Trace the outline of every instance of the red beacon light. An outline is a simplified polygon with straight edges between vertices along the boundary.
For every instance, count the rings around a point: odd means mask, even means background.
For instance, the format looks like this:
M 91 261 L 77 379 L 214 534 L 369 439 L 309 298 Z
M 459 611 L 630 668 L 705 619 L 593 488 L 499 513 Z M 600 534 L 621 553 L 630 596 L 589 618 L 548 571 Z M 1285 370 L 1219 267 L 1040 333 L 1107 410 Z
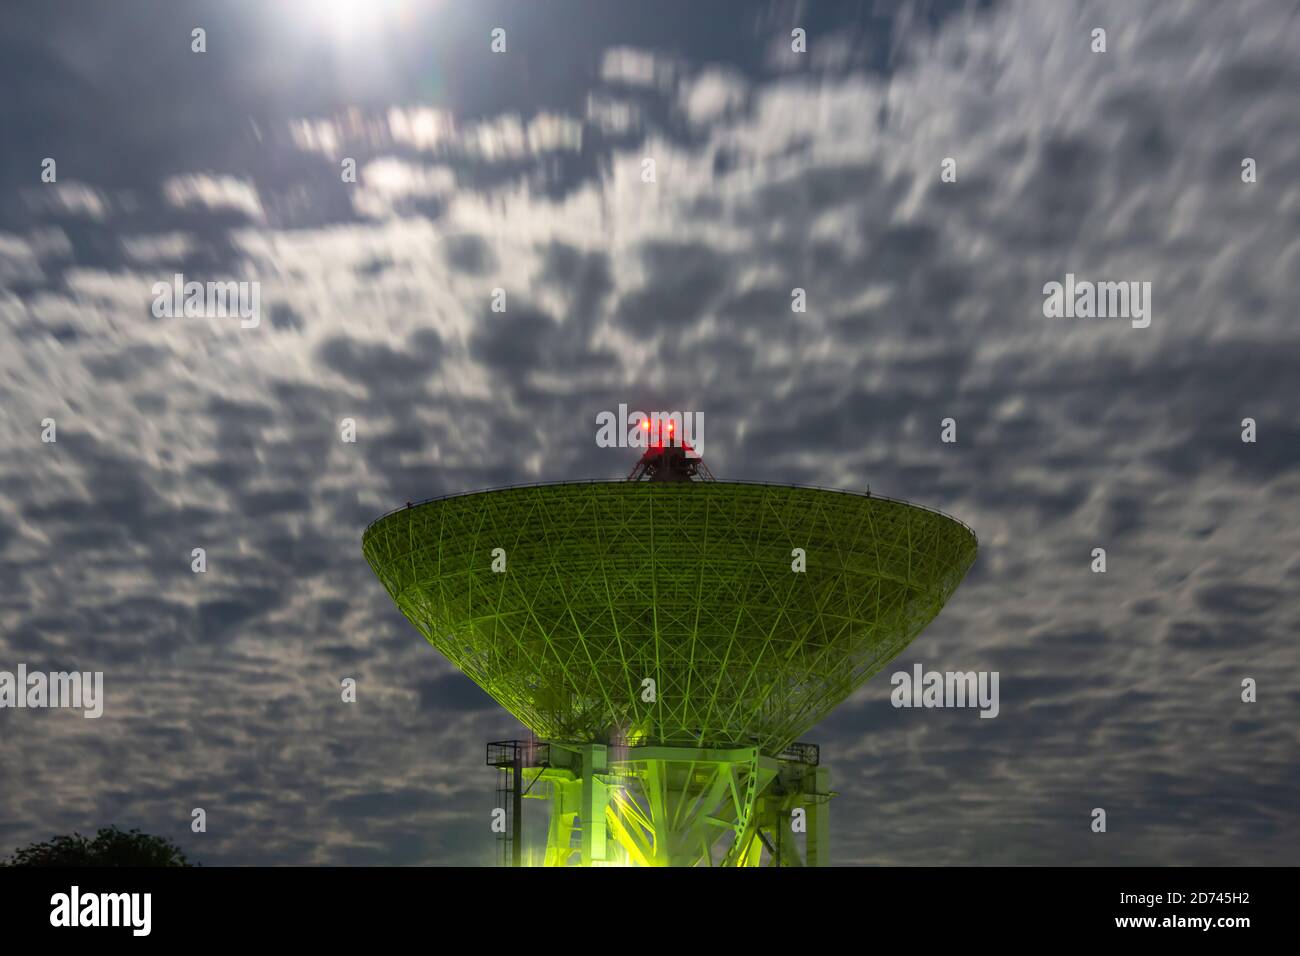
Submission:
M 699 456 L 684 440 L 679 442 L 675 439 L 676 423 L 671 420 L 659 420 L 657 430 L 648 417 L 639 421 L 639 427 L 647 432 L 647 442 L 643 455 L 627 479 L 633 481 L 646 480 L 660 482 L 664 481 L 683 482 L 716 480 Z

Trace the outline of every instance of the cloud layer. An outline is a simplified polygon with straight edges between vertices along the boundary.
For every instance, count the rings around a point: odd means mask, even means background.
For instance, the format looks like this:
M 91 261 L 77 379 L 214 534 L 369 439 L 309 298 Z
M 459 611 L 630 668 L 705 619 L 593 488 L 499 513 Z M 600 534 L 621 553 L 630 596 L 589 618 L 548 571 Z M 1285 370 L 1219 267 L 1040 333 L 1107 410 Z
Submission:
M 1300 431 L 1295 418 L 1300 237 L 1299 17 L 1283 2 L 1159 4 L 1015 2 L 962 9 L 909 7 L 864 21 L 852 10 L 737 7 L 725 32 L 670 4 L 658 26 L 595 13 L 582 39 L 513 9 L 393 25 L 384 55 L 367 60 L 239 2 L 209 26 L 209 54 L 194 55 L 177 15 L 52 26 L 31 12 L 2 43 L 34 77 L 23 102 L 4 106 L 18 145 L 4 152 L 0 227 L 0 668 L 104 670 L 106 715 L 0 710 L 0 848 L 113 821 L 171 835 L 205 863 L 490 863 L 493 783 L 482 745 L 521 729 L 427 645 L 390 604 L 359 554 L 364 525 L 408 499 L 520 481 L 622 477 L 632 462 L 594 444 L 596 412 L 619 406 L 703 411 L 709 422 L 709 463 L 716 475 L 871 489 L 960 515 L 981 537 L 977 566 L 931 629 L 813 733 L 834 775 L 835 860 L 848 864 L 1297 863 L 1299 779 Z M 998 670 L 1002 714 L 892 709 L 887 674 L 918 661 L 935 670 Z M 1153 323 L 1043 317 L 1042 285 L 1066 276 L 1152 282 Z M 193 279 L 260 281 L 264 320 L 154 318 L 150 288 L 178 271 Z M 794 26 L 809 31 L 807 59 L 787 52 Z M 488 30 L 507 27 L 508 53 L 490 54 Z M 207 809 L 209 833 L 189 833 L 191 808 Z M 1089 832 L 1092 808 L 1107 808 L 1108 834 Z M 341 678 L 358 679 L 358 703 L 340 702 Z M 40 182 L 43 157 L 58 160 L 58 184 Z M 1258 681 L 1258 703 L 1240 702 L 1242 678 Z M 194 547 L 207 549 L 208 573 L 190 572 Z M 956 420 L 957 443 L 939 441 L 943 418 Z M 357 422 L 357 443 L 339 441 L 343 418 Z M 58 443 L 40 442 L 44 418 L 56 420 Z M 1257 421 L 1258 442 L 1241 442 L 1242 419 Z M 1107 573 L 1089 570 L 1096 547 L 1107 549 Z M 1091 51 L 1093 28 L 1107 29 L 1107 52 Z M 1258 182 L 1242 183 L 1244 157 L 1257 161 Z M 791 312 L 792 289 L 806 290 L 807 312 Z

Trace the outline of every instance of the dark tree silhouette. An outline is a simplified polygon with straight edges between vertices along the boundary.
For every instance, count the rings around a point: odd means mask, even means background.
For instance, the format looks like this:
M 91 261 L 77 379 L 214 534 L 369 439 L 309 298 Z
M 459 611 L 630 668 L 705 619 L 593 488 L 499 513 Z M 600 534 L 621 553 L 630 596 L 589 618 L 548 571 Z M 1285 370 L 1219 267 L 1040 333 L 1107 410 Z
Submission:
M 71 836 L 65 835 L 18 849 L 8 861 L 0 861 L 0 866 L 26 867 L 187 867 L 197 865 L 189 862 L 178 846 L 169 839 L 143 833 L 137 829 L 124 831 L 114 826 L 99 829 L 93 840 L 74 832 Z

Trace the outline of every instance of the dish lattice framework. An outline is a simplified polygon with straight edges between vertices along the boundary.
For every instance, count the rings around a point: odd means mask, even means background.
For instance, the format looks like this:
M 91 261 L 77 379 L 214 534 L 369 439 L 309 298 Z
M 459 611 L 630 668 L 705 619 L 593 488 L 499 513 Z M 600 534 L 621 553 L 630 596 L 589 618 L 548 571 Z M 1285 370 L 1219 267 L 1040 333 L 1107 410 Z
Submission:
M 437 649 L 543 740 L 648 742 L 694 746 L 756 746 L 764 754 L 778 754 L 901 651 L 940 610 L 975 558 L 977 543 L 969 527 L 940 512 L 877 496 L 797 486 L 720 481 L 679 483 L 606 482 L 542 484 L 444 497 L 395 511 L 373 522 L 364 535 L 363 553 L 400 609 Z M 806 572 L 791 571 L 796 547 L 806 553 Z M 505 551 L 506 571 L 492 571 L 495 548 Z

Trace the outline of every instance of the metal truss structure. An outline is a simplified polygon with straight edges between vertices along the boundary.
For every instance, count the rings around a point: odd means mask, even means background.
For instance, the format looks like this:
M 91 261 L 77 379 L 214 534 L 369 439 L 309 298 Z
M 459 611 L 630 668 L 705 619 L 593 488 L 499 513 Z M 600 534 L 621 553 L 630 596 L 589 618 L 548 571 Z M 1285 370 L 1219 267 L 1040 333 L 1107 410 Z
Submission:
M 755 748 L 716 749 L 654 746 L 617 746 L 506 741 L 488 744 L 488 761 L 512 781 L 502 789 L 512 794 L 514 826 L 508 841 L 515 866 L 525 861 L 520 834 L 523 797 L 549 802 L 549 823 L 545 853 L 526 862 L 547 866 L 583 865 L 694 866 L 819 866 L 828 863 L 828 773 L 818 765 L 817 747 L 803 743 L 775 757 L 761 755 Z
M 773 759 L 902 650 L 939 611 L 975 559 L 977 539 L 963 523 L 933 510 L 876 496 L 794 486 L 724 481 L 616 482 L 524 486 L 441 498 L 392 512 L 372 524 L 364 534 L 363 553 L 395 602 L 426 639 L 542 740 L 600 743 L 613 739 L 708 751 L 747 749 Z

